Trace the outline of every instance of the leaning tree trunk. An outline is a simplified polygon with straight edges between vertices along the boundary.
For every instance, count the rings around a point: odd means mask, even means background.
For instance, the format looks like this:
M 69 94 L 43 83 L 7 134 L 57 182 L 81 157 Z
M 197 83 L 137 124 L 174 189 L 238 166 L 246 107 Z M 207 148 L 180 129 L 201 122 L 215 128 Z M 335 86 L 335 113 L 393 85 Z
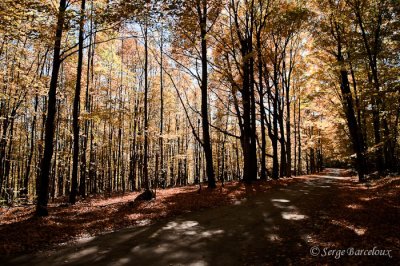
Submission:
M 337 60 L 341 64 L 340 77 L 341 81 L 340 86 L 343 102 L 344 109 L 352 143 L 354 150 L 356 154 L 356 161 L 357 169 L 360 181 L 364 181 L 365 169 L 366 165 L 365 158 L 364 141 L 359 125 L 358 125 L 354 109 L 352 96 L 349 83 L 348 77 L 348 73 L 344 65 L 344 60 L 341 53 L 341 46 L 339 45 Z
M 39 216 L 47 216 L 48 214 L 47 206 L 48 202 L 49 176 L 53 151 L 54 126 L 56 109 L 56 95 L 58 79 L 58 75 L 61 63 L 60 53 L 61 49 L 61 41 L 62 37 L 66 6 L 66 0 L 60 0 L 54 46 L 53 66 L 50 84 L 50 88 L 48 94 L 47 117 L 45 125 L 45 145 L 44 152 L 41 164 L 41 171 L 38 183 L 38 196 L 36 210 L 36 214 Z

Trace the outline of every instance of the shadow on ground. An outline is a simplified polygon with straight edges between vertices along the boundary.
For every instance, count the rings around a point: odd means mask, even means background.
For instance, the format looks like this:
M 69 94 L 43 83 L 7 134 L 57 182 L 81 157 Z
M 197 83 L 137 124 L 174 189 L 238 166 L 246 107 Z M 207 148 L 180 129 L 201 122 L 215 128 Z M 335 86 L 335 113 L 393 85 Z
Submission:
M 251 185 L 243 191 L 246 196 L 230 205 L 184 214 L 177 217 L 159 221 L 151 225 L 146 225 L 145 219 L 142 225 L 93 238 L 83 239 L 76 245 L 53 252 L 22 256 L 8 260 L 7 264 L 14 265 L 222 265 L 320 264 L 385 265 L 395 264 L 398 258 L 399 244 L 398 230 L 399 206 L 393 206 L 393 202 L 386 203 L 372 191 L 361 189 L 354 178 L 341 176 L 336 169 L 320 175 L 310 176 L 303 181 L 295 183 L 262 193 L 257 192 Z M 390 249 L 392 258 L 385 256 L 350 256 L 346 254 L 340 257 L 324 254 L 324 250 L 364 249 L 374 249 Z M 322 253 L 314 257 L 309 254 L 312 246 L 317 246 Z M 379 207 L 372 209 L 377 203 L 385 213 L 376 212 Z M 171 204 L 177 200 L 171 199 Z

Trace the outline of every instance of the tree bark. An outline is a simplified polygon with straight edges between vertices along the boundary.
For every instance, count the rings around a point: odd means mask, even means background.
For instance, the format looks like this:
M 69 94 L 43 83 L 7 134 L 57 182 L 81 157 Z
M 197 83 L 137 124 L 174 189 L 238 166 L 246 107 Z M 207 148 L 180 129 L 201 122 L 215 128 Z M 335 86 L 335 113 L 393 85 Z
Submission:
M 53 152 L 54 126 L 55 114 L 57 110 L 56 103 L 56 95 L 58 79 L 58 75 L 61 63 L 60 53 L 61 49 L 61 41 L 63 32 L 64 18 L 66 7 L 66 0 L 60 0 L 54 46 L 53 66 L 48 96 L 47 117 L 45 127 L 45 145 L 44 152 L 41 164 L 41 171 L 38 183 L 38 198 L 36 208 L 36 214 L 39 216 L 47 216 L 48 214 L 47 208 L 48 200 L 49 178 L 50 169 Z
M 83 55 L 84 23 L 84 16 L 86 0 L 82 0 L 81 5 L 79 27 L 79 33 L 78 40 L 79 44 L 78 53 L 77 74 L 76 83 L 75 94 L 73 106 L 73 136 L 74 140 L 73 157 L 72 181 L 71 192 L 69 198 L 69 202 L 75 205 L 78 186 L 78 174 L 79 154 L 80 138 L 79 140 L 80 127 L 79 123 L 80 107 L 81 83 L 82 77 Z
M 197 5 L 198 14 L 200 21 L 201 53 L 202 72 L 201 87 L 201 108 L 202 120 L 203 142 L 203 146 L 205 155 L 206 163 L 206 169 L 208 184 L 208 188 L 215 188 L 216 186 L 215 176 L 213 164 L 213 157 L 211 144 L 210 137 L 209 127 L 208 110 L 208 73 L 207 66 L 208 66 L 207 51 L 207 0 L 201 0 L 201 6 L 198 0 Z
M 147 17 L 146 19 L 144 33 L 144 46 L 145 52 L 144 75 L 144 128 L 144 144 L 143 165 L 144 187 L 145 191 L 150 191 L 150 185 L 148 171 L 148 88 L 148 34 L 148 26 Z

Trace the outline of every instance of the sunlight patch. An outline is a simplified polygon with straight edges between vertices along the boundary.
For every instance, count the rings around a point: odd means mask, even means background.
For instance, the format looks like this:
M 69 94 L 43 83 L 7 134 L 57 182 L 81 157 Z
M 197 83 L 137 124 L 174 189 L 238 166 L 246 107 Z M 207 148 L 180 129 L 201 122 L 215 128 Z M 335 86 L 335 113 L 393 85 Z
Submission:
M 364 235 L 366 233 L 367 229 L 368 228 L 357 227 L 350 223 L 346 221 L 342 221 L 332 220 L 331 223 L 335 225 L 341 226 L 351 230 L 356 234 L 360 236 Z
M 248 199 L 244 198 L 240 200 L 235 200 L 234 203 L 234 205 L 239 205 L 247 201 L 247 200 Z
M 184 230 L 197 226 L 199 223 L 195 221 L 185 221 L 181 223 L 174 222 L 170 222 L 164 227 L 162 228 L 165 230 L 173 229 L 180 230 Z
M 82 244 L 87 243 L 91 241 L 96 237 L 92 236 L 85 234 L 87 235 L 85 235 L 81 238 L 77 240 L 77 244 L 78 243 Z
M 290 201 L 291 200 L 283 199 L 271 199 L 272 202 L 289 203 Z
M 306 215 L 298 214 L 300 213 L 290 212 L 282 212 L 282 218 L 288 220 L 302 220 L 308 218 Z
M 141 245 L 138 245 L 134 247 L 131 249 L 132 254 L 133 253 L 139 252 L 143 249 Z
M 162 244 L 160 245 L 159 245 L 155 248 L 153 252 L 158 253 L 156 254 L 160 254 L 168 252 L 169 248 L 169 245 L 167 244 Z
M 204 261 L 196 261 L 198 262 L 194 262 L 188 265 L 192 266 L 204 266 L 208 265 L 208 263 Z
M 305 241 L 305 242 L 310 244 L 311 243 L 316 243 L 316 242 L 312 235 L 303 235 L 302 234 L 301 239 Z
M 137 225 L 141 226 L 145 226 L 150 224 L 151 220 L 149 219 L 143 219 L 145 220 L 141 220 L 137 221 Z
M 198 233 L 194 230 L 190 230 L 186 231 L 182 234 L 186 235 L 193 236 L 197 234 Z
M 370 201 L 378 198 L 376 197 L 363 197 L 359 198 L 360 200 L 365 201 Z
M 141 214 L 134 213 L 132 214 L 127 215 L 128 219 L 131 220 L 138 220 L 141 216 Z
M 339 180 L 345 180 L 350 178 L 347 177 L 332 176 L 320 176 L 320 177 L 328 179 Z
M 366 228 L 354 228 L 355 233 L 360 236 L 364 235 L 367 230 Z
M 269 240 L 274 242 L 277 241 L 282 241 L 282 238 L 280 237 L 276 234 L 268 234 L 267 237 Z
M 362 209 L 365 208 L 361 205 L 357 204 L 350 204 L 346 206 L 347 208 L 352 209 L 356 209 L 354 210 L 358 209 Z
M 126 265 L 130 263 L 130 258 L 120 258 L 122 259 L 117 260 L 119 261 L 113 262 L 113 265 L 117 265 L 115 266 L 122 265 Z
M 165 230 L 167 230 L 175 228 L 178 224 L 177 222 L 170 222 L 165 226 L 162 228 Z
M 201 233 L 201 236 L 204 237 L 209 237 L 217 234 L 221 234 L 224 233 L 224 230 L 208 230 L 210 231 L 205 231 Z

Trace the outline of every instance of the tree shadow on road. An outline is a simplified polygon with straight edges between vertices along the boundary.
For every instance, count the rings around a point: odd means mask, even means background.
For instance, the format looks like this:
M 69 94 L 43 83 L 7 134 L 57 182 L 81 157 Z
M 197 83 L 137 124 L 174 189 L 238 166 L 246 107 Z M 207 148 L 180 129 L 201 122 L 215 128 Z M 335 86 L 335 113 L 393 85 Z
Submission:
M 381 249 L 393 249 L 392 257 L 398 256 L 398 212 L 399 205 L 391 201 L 385 203 L 380 191 L 361 188 L 350 178 L 341 179 L 326 178 L 330 175 L 310 176 L 299 182 L 278 185 L 271 189 L 266 188 L 272 183 L 264 185 L 254 184 L 247 187 L 237 183 L 237 187 L 226 188 L 225 195 L 232 195 L 233 203 L 229 205 L 216 204 L 217 208 L 206 208 L 210 202 L 203 201 L 222 200 L 212 194 L 195 196 L 191 190 L 165 198 L 163 205 L 158 206 L 148 202 L 148 208 L 135 206 L 144 213 L 163 212 L 165 208 L 172 211 L 166 218 L 149 225 L 151 220 L 143 219 L 133 227 L 87 240 L 75 246 L 63 249 L 47 257 L 42 254 L 33 258 L 25 256 L 14 259 L 10 263 L 17 264 L 60 265 L 235 265 L 290 264 L 344 264 L 365 265 L 385 263 L 389 265 L 394 263 L 393 258 L 378 256 L 343 256 L 338 259 L 331 255 L 323 254 L 324 250 L 371 249 L 375 246 Z M 114 213 L 104 219 L 129 219 L 129 215 L 137 215 L 126 210 L 133 207 L 124 202 Z M 310 249 L 316 245 L 322 252 L 316 256 L 310 256 Z M 191 209 L 187 206 L 196 206 Z

